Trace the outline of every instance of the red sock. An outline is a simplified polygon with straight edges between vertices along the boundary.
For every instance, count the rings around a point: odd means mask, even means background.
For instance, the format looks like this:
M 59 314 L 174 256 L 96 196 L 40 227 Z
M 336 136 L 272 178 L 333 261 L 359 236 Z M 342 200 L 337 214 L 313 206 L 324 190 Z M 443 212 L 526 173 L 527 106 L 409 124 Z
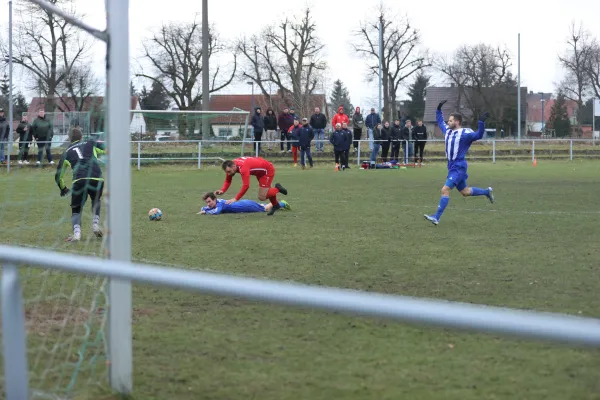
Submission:
M 269 201 L 271 198 L 275 198 L 278 193 L 279 193 L 279 189 L 275 188 L 270 188 L 267 193 L 266 197 L 269 198 Z
M 296 148 L 294 148 L 293 155 L 293 160 L 296 165 L 297 162 L 297 152 Z
M 279 203 L 276 196 L 271 196 L 273 197 L 269 197 L 269 200 L 274 207 L 278 205 Z

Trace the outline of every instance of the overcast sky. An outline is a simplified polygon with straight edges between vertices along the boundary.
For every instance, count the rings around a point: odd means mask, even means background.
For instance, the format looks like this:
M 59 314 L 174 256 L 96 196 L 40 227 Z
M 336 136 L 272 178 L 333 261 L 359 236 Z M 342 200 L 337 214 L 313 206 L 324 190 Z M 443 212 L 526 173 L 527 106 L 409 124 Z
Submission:
M 460 44 L 474 44 L 481 42 L 497 45 L 506 45 L 513 55 L 515 75 L 517 70 L 517 34 L 521 32 L 521 60 L 522 84 L 535 91 L 552 91 L 562 75 L 557 62 L 557 53 L 563 51 L 571 22 L 581 23 L 595 36 L 600 39 L 600 0 L 506 0 L 496 3 L 477 0 L 457 0 L 453 2 L 433 0 L 421 3 L 411 3 L 389 0 L 385 4 L 396 14 L 406 14 L 421 34 L 423 45 L 435 54 L 451 54 Z M 307 4 L 313 9 L 319 35 L 326 46 L 324 55 L 329 67 L 328 80 L 341 79 L 348 87 L 354 105 L 369 107 L 377 92 L 376 83 L 365 83 L 365 63 L 351 51 L 352 32 L 362 20 L 376 15 L 379 0 L 307 1 L 255 0 L 209 0 L 209 19 L 218 31 L 222 39 L 231 40 L 260 31 L 263 26 L 280 21 L 284 17 L 301 18 L 303 9 Z M 130 0 L 130 40 L 132 57 L 140 57 L 140 41 L 163 22 L 192 20 L 196 14 L 200 18 L 201 0 Z M 89 24 L 101 28 L 105 26 L 104 0 L 76 0 L 78 10 L 84 13 Z M 104 46 L 98 43 L 94 48 L 94 65 L 98 74 L 104 75 Z M 226 89 L 223 93 L 250 93 L 250 87 L 242 82 Z M 7 25 L 7 13 L 0 12 L 3 32 Z M 22 74 L 16 71 L 15 82 L 18 88 Z M 444 84 L 440 77 L 434 77 L 432 84 Z M 398 98 L 405 98 L 405 90 L 401 89 Z M 406 4 L 414 4 L 407 8 L 402 8 Z

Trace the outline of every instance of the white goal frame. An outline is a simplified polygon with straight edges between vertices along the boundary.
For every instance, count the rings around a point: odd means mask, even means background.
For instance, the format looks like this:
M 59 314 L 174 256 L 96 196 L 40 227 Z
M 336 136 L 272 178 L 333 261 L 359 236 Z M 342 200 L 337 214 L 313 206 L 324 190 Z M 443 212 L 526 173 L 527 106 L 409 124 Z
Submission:
M 21 400 L 29 398 L 25 319 L 21 286 L 19 280 L 19 268 L 48 268 L 76 273 L 109 277 L 109 310 L 107 335 L 110 385 L 117 392 L 128 394 L 133 391 L 132 370 L 132 310 L 131 281 L 184 289 L 210 294 L 229 296 L 278 304 L 299 306 L 358 315 L 364 315 L 449 328 L 462 329 L 595 347 L 600 347 L 600 320 L 566 315 L 534 312 L 436 300 L 430 300 L 246 278 L 131 263 L 131 175 L 129 135 L 130 115 L 129 72 L 129 0 L 106 0 L 107 12 L 107 31 L 99 31 L 68 15 L 44 0 L 28 0 L 60 16 L 69 22 L 107 43 L 107 64 L 108 174 L 108 234 L 109 260 L 0 245 L 0 263 L 2 267 L 2 331 L 6 400 Z

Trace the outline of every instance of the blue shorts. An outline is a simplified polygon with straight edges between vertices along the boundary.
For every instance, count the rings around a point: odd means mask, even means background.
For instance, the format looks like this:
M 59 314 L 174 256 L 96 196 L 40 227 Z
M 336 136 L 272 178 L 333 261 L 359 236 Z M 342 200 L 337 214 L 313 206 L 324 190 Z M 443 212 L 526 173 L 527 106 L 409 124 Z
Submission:
M 448 171 L 447 179 L 445 185 L 452 189 L 456 187 L 457 190 L 461 191 L 467 187 L 467 182 L 468 176 L 466 168 L 453 168 Z

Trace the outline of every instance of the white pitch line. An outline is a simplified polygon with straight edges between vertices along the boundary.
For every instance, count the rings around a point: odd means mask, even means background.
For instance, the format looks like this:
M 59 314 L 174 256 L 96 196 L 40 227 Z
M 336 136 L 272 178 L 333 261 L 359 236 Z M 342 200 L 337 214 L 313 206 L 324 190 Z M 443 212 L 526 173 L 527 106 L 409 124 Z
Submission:
M 600 215 L 600 211 L 557 211 L 553 210 L 535 211 L 525 211 L 505 210 L 491 209 L 469 208 L 458 208 L 450 207 L 447 209 L 454 211 L 484 212 L 493 212 L 511 214 L 534 215 Z M 415 205 L 401 204 L 396 206 L 408 208 L 417 208 L 428 209 L 432 208 L 436 209 L 434 205 L 424 206 L 426 205 Z

